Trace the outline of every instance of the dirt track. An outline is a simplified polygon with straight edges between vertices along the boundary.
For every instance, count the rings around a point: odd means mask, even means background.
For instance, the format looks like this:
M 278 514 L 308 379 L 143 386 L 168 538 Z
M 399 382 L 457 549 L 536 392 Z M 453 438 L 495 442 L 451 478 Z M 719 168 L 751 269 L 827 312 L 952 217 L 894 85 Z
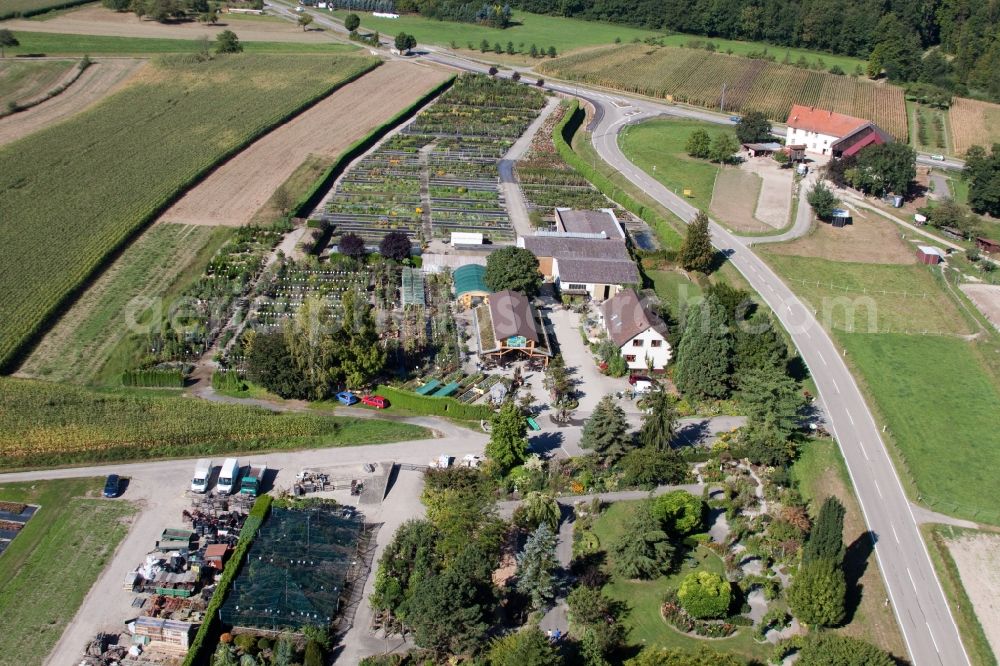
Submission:
M 373 128 L 388 120 L 448 76 L 446 72 L 411 63 L 391 61 L 343 88 L 293 120 L 268 134 L 218 169 L 164 214 L 160 221 L 175 223 L 238 226 L 248 223 L 274 192 L 310 154 L 335 157 Z
M 3 26 L 13 31 L 25 31 L 85 35 L 156 38 L 195 39 L 204 35 L 211 37 L 224 30 L 233 30 L 244 41 L 299 42 L 330 43 L 332 38 L 324 31 L 315 29 L 304 31 L 293 23 L 278 19 L 271 20 L 223 15 L 215 26 L 194 22 L 163 24 L 151 20 L 137 18 L 133 13 L 120 13 L 98 6 L 88 6 L 44 21 L 20 19 L 4 21 Z
M 962 284 L 960 288 L 973 302 L 977 307 L 989 320 L 998 331 L 1000 331 L 1000 286 L 995 285 L 977 284 Z
M 117 59 L 97 60 L 81 74 L 79 78 L 62 93 L 51 99 L 29 109 L 0 119 L 0 145 L 6 144 L 39 130 L 62 121 L 80 112 L 119 88 L 144 64 L 145 60 L 115 58 Z
M 997 569 L 1000 564 L 1000 539 L 997 535 L 984 533 L 967 533 L 966 535 L 945 540 L 949 551 L 957 566 L 962 584 L 971 602 L 988 641 L 994 652 L 1000 654 L 1000 574 Z

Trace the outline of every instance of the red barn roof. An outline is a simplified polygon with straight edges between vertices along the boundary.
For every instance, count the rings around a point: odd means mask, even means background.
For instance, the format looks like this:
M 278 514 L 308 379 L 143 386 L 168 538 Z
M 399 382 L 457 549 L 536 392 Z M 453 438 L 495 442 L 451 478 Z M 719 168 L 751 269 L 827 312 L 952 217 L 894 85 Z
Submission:
M 853 133 L 868 124 L 869 121 L 824 109 L 799 105 L 793 105 L 786 124 L 793 128 L 800 129 L 834 137 L 841 138 Z

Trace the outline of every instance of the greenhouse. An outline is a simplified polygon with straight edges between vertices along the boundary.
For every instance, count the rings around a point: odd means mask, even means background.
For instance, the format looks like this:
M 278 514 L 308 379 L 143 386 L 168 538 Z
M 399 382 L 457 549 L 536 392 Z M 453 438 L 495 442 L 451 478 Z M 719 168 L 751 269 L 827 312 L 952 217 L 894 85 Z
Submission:
M 297 630 L 310 625 L 330 626 L 340 610 L 345 589 L 363 567 L 359 547 L 364 527 L 360 516 L 349 507 L 315 506 L 302 509 L 274 508 L 262 527 L 220 612 L 222 622 L 237 627 L 274 631 Z

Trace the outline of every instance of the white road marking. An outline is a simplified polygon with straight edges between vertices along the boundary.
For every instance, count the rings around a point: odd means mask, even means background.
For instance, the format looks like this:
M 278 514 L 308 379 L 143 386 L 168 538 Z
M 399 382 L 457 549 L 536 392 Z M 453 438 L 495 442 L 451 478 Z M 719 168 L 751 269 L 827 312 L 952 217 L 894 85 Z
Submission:
M 940 650 L 934 636 L 929 623 L 925 621 L 928 631 L 928 633 L 931 639 L 936 651 L 940 654 Z
M 850 412 L 851 411 L 845 410 L 846 413 L 848 417 L 853 426 L 855 424 L 854 420 Z
M 864 446 L 863 443 L 859 442 L 859 446 L 865 458 L 870 461 L 870 459 Z
M 817 350 L 817 353 L 824 365 L 828 365 L 828 364 L 824 356 L 821 352 Z
M 907 566 L 906 571 L 912 586 L 913 586 L 916 591 L 917 588 L 914 579 L 910 570 Z
M 877 481 L 873 477 L 873 482 L 878 493 L 881 499 L 883 496 Z
M 837 383 L 836 384 L 836 380 L 831 377 L 831 381 L 833 384 L 838 394 L 839 393 L 840 393 L 839 387 Z
M 897 533 L 894 527 L 894 525 L 890 524 L 891 529 L 895 539 L 897 543 L 900 543 L 900 541 Z

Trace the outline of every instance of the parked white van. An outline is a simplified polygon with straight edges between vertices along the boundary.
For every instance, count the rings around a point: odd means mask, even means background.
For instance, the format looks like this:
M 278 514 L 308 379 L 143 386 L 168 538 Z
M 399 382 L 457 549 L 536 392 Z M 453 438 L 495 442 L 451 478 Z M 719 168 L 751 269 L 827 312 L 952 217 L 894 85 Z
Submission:
M 197 461 L 191 484 L 191 492 L 204 493 L 208 490 L 212 467 L 212 460 L 202 459 Z
M 220 470 L 216 487 L 219 494 L 230 494 L 239 487 L 239 478 L 241 469 L 237 459 L 233 458 L 227 458 L 224 462 Z

